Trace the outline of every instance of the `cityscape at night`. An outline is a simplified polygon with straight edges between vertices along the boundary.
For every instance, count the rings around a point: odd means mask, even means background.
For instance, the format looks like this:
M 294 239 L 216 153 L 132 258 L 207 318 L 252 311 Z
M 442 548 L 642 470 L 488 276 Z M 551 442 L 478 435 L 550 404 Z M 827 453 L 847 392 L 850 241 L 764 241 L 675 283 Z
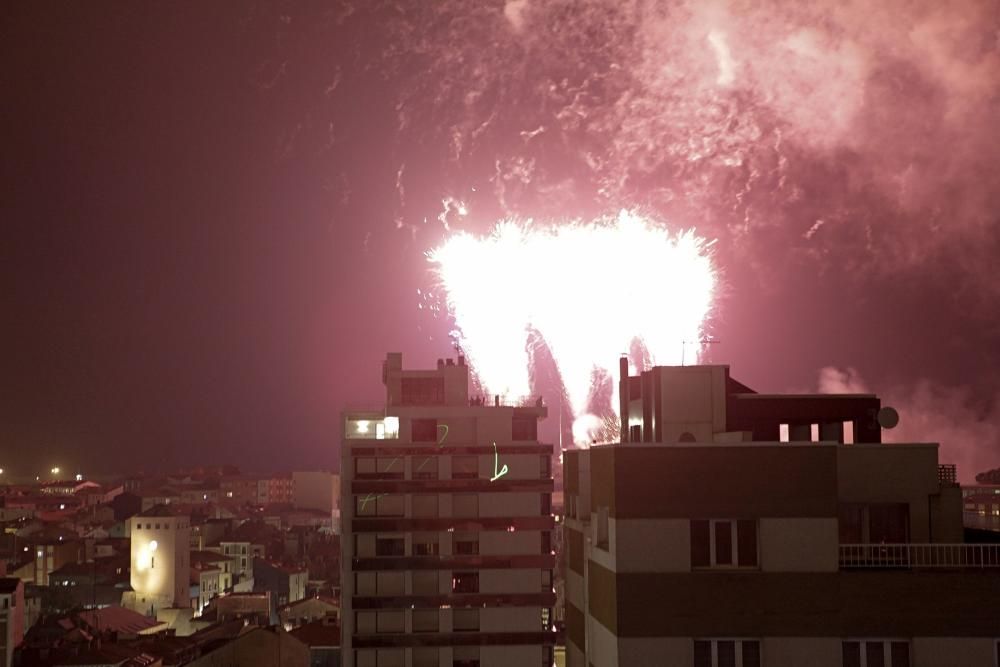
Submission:
M 229 2 L 13 2 L 0 13 L 4 129 L 0 221 L 0 667 L 1000 667 L 1000 89 L 1000 4 L 995 0 L 753 0 L 237 0 Z

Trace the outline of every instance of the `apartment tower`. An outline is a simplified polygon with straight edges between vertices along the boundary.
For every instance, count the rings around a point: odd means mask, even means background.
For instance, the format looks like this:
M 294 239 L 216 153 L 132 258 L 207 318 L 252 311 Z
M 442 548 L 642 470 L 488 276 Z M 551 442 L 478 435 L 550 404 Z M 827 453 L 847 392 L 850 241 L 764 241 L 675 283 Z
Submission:
M 463 358 L 439 360 L 434 370 L 402 370 L 402 354 L 390 353 L 382 366 L 387 402 L 380 410 L 345 412 L 341 455 L 343 542 L 342 659 L 345 667 L 497 667 L 516 664 L 549 667 L 552 663 L 553 553 L 551 543 L 552 446 L 538 442 L 537 424 L 548 412 L 542 401 L 469 396 L 469 370 Z

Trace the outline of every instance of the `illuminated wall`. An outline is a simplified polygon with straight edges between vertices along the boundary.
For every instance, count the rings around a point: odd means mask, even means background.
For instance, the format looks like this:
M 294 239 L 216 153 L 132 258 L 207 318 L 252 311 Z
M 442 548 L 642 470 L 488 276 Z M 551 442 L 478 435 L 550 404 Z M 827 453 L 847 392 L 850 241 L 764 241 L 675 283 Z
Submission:
M 188 516 L 162 516 L 138 515 L 130 520 L 131 552 L 131 576 L 130 581 L 133 592 L 124 598 L 122 603 L 141 613 L 149 613 L 165 607 L 189 607 L 189 579 L 190 521 Z

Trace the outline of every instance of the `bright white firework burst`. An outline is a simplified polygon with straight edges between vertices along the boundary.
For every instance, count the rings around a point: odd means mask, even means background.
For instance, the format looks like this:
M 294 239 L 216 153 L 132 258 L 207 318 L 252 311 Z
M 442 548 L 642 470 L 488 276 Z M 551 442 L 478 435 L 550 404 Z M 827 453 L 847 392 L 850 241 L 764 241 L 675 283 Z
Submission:
M 648 362 L 655 364 L 678 364 L 686 353 L 688 362 L 695 361 L 701 350 L 704 325 L 713 303 L 717 280 L 709 252 L 711 244 L 688 231 L 673 235 L 662 226 L 634 212 L 623 211 L 614 219 L 544 226 L 531 222 L 504 221 L 497 224 L 489 236 L 480 237 L 461 231 L 427 254 L 445 290 L 448 308 L 455 320 L 458 340 L 484 388 L 491 394 L 522 396 L 531 393 L 529 337 L 533 330 L 543 339 L 557 365 L 574 417 L 574 440 L 579 444 L 589 443 L 592 430 L 601 422 L 592 412 L 616 411 L 616 405 L 594 405 L 598 379 L 608 377 L 617 388 L 619 355 L 640 342 Z

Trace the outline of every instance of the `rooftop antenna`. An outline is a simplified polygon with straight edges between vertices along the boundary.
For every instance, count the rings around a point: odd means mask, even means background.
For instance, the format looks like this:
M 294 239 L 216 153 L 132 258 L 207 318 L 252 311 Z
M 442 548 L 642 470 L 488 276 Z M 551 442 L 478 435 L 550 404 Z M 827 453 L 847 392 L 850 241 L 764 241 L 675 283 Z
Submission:
M 686 345 L 691 344 L 706 345 L 715 344 L 719 344 L 723 341 L 710 336 L 706 337 L 696 341 L 682 341 L 682 351 L 681 366 L 685 366 L 685 359 Z

